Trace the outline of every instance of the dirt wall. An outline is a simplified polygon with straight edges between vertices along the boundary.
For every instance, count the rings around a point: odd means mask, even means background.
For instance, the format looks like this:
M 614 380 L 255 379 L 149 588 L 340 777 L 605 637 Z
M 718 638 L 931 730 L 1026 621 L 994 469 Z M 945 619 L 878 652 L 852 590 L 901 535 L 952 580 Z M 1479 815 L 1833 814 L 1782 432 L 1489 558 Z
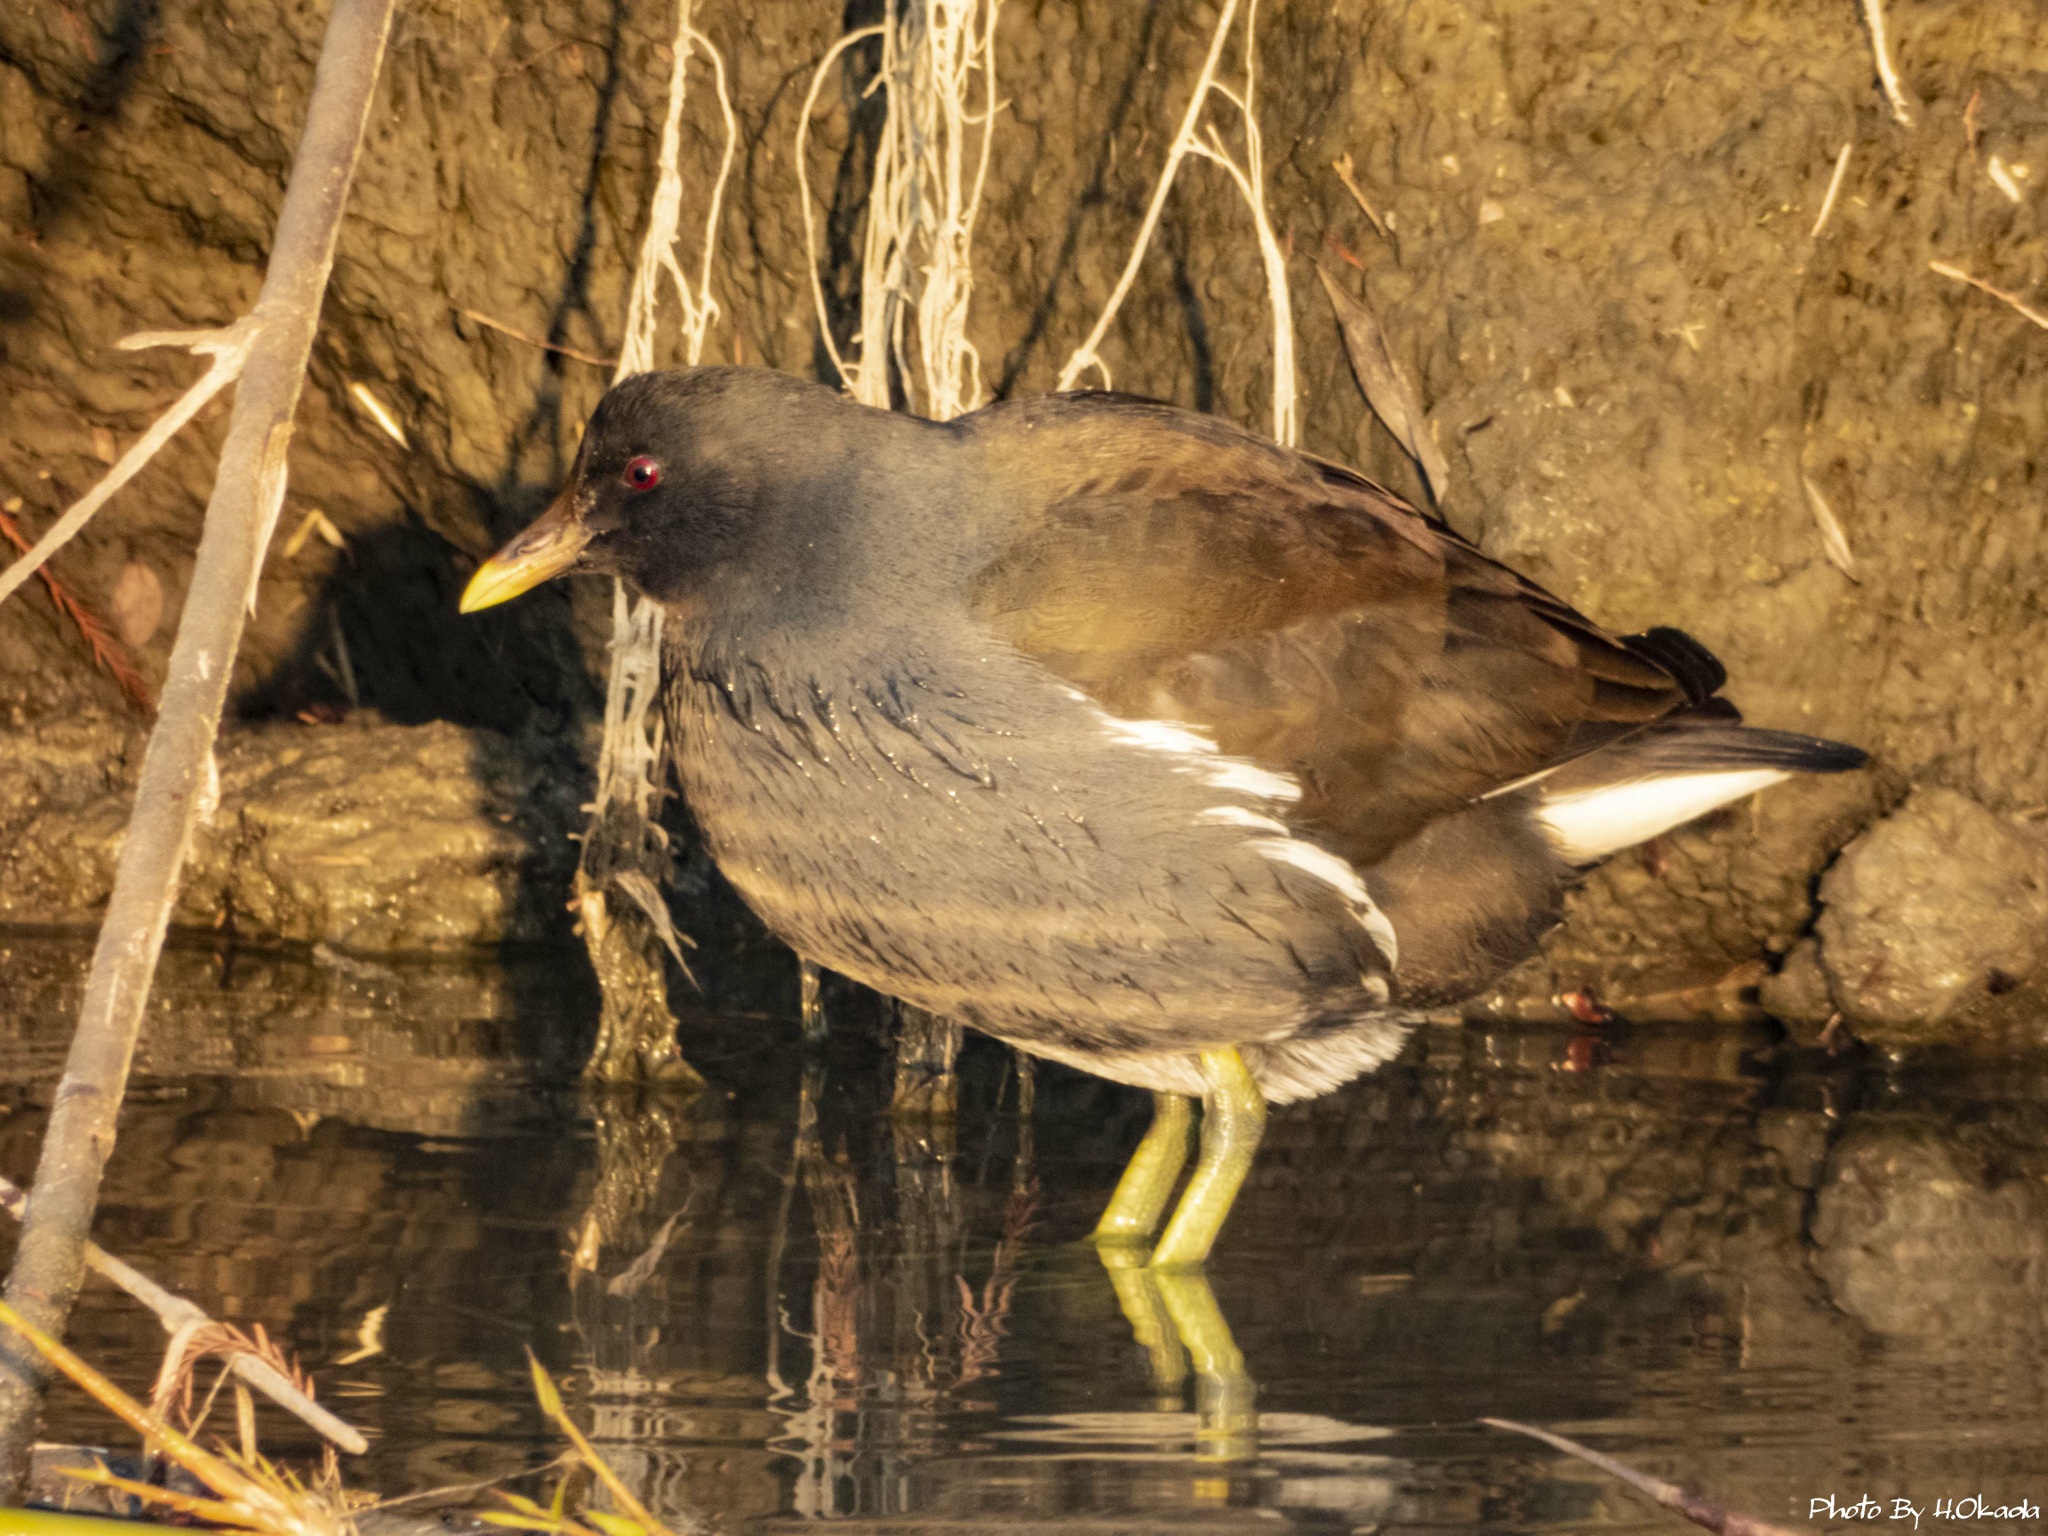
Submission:
M 1446 515 L 1487 547 L 1616 628 L 1678 623 L 1718 651 L 1752 720 L 1853 739 L 1876 754 L 1874 773 L 1774 796 L 1597 876 L 1523 988 L 1689 984 L 1794 941 L 1827 857 L 1915 781 L 1951 786 L 2006 814 L 2047 803 L 2043 497 L 2036 473 L 2048 336 L 2007 304 L 1928 270 L 1940 258 L 2021 294 L 2048 271 L 2036 190 L 2048 177 L 2048 16 L 2018 0 L 1974 6 L 1895 0 L 1887 8 L 1914 124 L 1887 112 L 1854 6 L 1336 1 L 1264 8 L 1258 57 L 1273 220 L 1292 253 L 1307 445 L 1416 491 L 1416 477 L 1360 401 L 1308 261 L 1319 257 L 1372 306 L 1419 389 L 1452 470 Z M 356 698 L 384 716 L 558 737 L 588 718 L 607 598 L 593 582 L 459 621 L 452 600 L 472 561 L 535 512 L 558 478 L 607 372 L 472 319 L 604 358 L 616 349 L 666 81 L 667 0 L 418 0 L 403 11 L 341 248 L 293 462 L 282 540 L 320 509 L 344 538 L 274 551 L 235 686 L 241 713 L 266 718 Z M 0 494 L 37 533 L 197 370 L 191 360 L 111 349 L 128 331 L 224 321 L 252 298 L 310 76 L 324 10 L 292 0 L 23 0 L 0 18 Z M 1198 65 L 1216 7 L 1168 0 L 1009 0 L 1000 27 L 1003 110 L 977 248 L 973 328 L 991 383 L 1006 394 L 1046 389 L 1114 281 Z M 697 19 L 729 61 L 743 139 L 719 251 L 717 357 L 815 373 L 820 365 L 790 153 L 810 66 L 867 5 L 701 0 Z M 1271 377 L 1266 295 L 1248 220 L 1216 167 L 1190 162 L 1105 356 L 1118 385 L 1259 423 Z M 165 658 L 225 411 L 219 404 L 55 563 L 59 576 L 104 608 L 125 568 L 145 565 L 166 590 L 165 617 L 140 650 L 146 673 Z M 0 721 L 124 707 L 39 590 L 0 606 Z M 858 65 L 821 96 L 812 168 L 827 209 L 833 291 L 848 291 L 867 139 Z M 709 188 L 716 123 L 700 84 L 685 149 L 687 185 Z M 1806 481 L 1840 519 L 1856 579 L 1826 558 Z M 408 442 L 393 442 L 348 395 L 359 383 L 391 409 Z M 1344 154 L 1389 230 L 1378 234 L 1331 167 Z M 1851 155 L 1827 228 L 1810 232 L 1843 143 Z

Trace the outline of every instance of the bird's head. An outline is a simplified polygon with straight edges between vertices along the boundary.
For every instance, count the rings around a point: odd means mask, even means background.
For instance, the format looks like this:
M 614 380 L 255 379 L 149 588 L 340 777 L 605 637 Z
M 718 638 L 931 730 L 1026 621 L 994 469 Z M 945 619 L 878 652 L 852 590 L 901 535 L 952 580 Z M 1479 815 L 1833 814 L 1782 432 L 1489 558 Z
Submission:
M 574 572 L 617 576 L 635 591 L 670 605 L 687 603 L 718 585 L 721 574 L 773 565 L 756 553 L 790 539 L 802 508 L 820 503 L 813 480 L 835 462 L 830 447 L 843 402 L 833 392 L 771 371 L 717 367 L 632 376 L 605 394 L 588 425 L 569 481 L 546 512 L 479 567 L 462 595 L 460 609 L 466 614 L 507 601 L 556 576 Z

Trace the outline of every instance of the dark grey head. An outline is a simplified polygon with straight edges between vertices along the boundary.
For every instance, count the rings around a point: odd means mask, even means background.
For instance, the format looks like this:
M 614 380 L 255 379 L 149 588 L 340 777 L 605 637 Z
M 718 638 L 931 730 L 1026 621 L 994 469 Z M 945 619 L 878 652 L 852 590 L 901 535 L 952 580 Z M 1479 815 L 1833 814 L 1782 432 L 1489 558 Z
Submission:
M 778 586 L 829 554 L 862 450 L 889 417 L 855 404 L 835 391 L 766 369 L 708 368 L 636 375 L 608 391 L 589 422 L 570 480 L 547 512 L 479 568 L 461 599 L 464 613 L 500 603 L 558 575 L 576 572 L 615 575 L 638 592 L 674 607 L 688 607 L 731 586 Z

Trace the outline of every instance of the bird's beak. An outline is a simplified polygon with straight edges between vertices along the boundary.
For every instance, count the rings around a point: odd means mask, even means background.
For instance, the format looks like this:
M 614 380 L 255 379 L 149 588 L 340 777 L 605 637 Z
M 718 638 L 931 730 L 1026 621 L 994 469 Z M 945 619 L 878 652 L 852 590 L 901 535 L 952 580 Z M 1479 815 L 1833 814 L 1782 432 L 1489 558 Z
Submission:
M 592 536 L 580 517 L 574 483 L 541 516 L 478 568 L 462 594 L 458 611 L 466 614 L 503 603 L 571 569 Z

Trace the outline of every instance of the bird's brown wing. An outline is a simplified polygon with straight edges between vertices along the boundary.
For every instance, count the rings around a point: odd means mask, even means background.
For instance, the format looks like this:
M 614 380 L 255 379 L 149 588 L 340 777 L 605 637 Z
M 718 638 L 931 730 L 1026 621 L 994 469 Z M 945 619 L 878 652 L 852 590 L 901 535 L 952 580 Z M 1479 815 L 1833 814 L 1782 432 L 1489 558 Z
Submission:
M 1500 787 L 1582 754 L 1689 702 L 1672 662 L 1606 631 L 1363 476 L 1277 447 L 1209 418 L 1125 398 L 1078 397 L 1038 400 L 980 413 L 1004 505 L 989 557 L 972 582 L 973 611 L 1002 637 L 1117 715 L 1175 720 L 1205 727 L 1222 751 L 1297 775 L 1305 792 L 1295 815 L 1360 865 L 1370 865 L 1437 816 Z

